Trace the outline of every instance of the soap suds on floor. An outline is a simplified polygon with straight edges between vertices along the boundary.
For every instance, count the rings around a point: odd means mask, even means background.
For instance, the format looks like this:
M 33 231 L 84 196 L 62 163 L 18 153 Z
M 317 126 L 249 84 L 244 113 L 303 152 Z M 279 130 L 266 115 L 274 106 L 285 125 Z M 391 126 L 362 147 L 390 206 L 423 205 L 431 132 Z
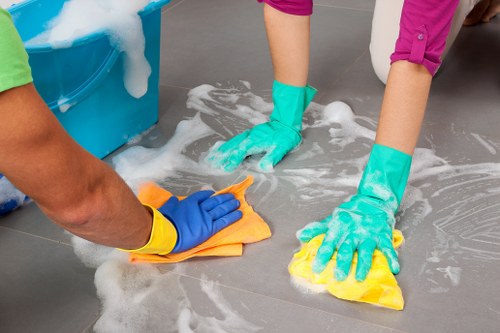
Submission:
M 97 268 L 95 278 L 97 294 L 102 303 L 101 314 L 94 327 L 94 331 L 98 333 L 107 333 L 122 332 L 126 333 L 149 332 L 209 333 L 218 332 L 239 332 L 246 333 L 259 332 L 261 328 L 244 319 L 231 305 L 224 297 L 218 285 L 202 276 L 201 282 L 183 277 L 182 269 L 174 265 L 174 270 L 163 272 L 156 266 L 148 264 L 132 264 L 128 262 L 128 254 L 114 249 L 92 243 L 73 235 L 72 244 L 78 257 L 89 267 Z M 205 294 L 215 310 L 214 315 L 201 315 L 196 310 L 196 300 L 189 298 L 186 292 L 186 288 L 192 288 L 193 284 L 199 284 L 200 293 Z
M 170 182 L 186 193 L 197 190 L 219 179 L 226 179 L 231 175 L 234 182 L 249 173 L 254 175 L 255 183 L 249 191 L 255 209 L 266 215 L 266 209 L 286 209 L 293 206 L 304 215 L 315 216 L 319 206 L 330 205 L 332 210 L 355 191 L 369 155 L 376 125 L 374 121 L 355 115 L 345 103 L 337 102 L 324 106 L 312 102 L 304 117 L 304 127 L 308 133 L 319 130 L 327 140 L 309 141 L 307 134 L 302 145 L 288 156 L 273 173 L 261 173 L 256 168 L 257 158 L 249 159 L 232 175 L 206 167 L 203 155 L 189 153 L 199 144 L 212 145 L 219 140 L 225 140 L 257 123 L 265 121 L 272 110 L 272 104 L 253 93 L 247 81 L 223 85 L 203 85 L 189 91 L 187 104 L 196 115 L 181 121 L 173 137 L 161 148 L 132 147 L 115 157 L 113 161 L 117 170 L 133 189 L 143 180 L 153 180 L 161 183 Z M 500 259 L 500 248 L 498 220 L 500 209 L 500 163 L 454 164 L 436 155 L 433 149 L 418 148 L 415 153 L 409 183 L 400 210 L 397 227 L 403 230 L 407 241 L 401 252 L 407 260 L 422 260 L 421 274 L 425 290 L 430 293 L 449 292 L 467 280 L 467 270 L 461 266 L 464 260 L 482 260 L 496 265 Z M 212 300 L 225 319 L 216 321 L 199 315 L 191 308 L 194 301 L 187 296 L 177 275 L 163 273 L 149 265 L 131 265 L 112 253 L 97 249 L 93 256 L 107 259 L 83 259 L 99 266 L 96 283 L 103 305 L 103 312 L 96 326 L 101 333 L 119 326 L 125 332 L 135 325 L 154 325 L 160 317 L 170 310 L 173 316 L 162 319 L 185 331 L 203 332 L 202 327 L 216 328 L 222 331 L 253 332 L 257 328 L 236 313 L 229 311 L 229 303 L 222 298 L 214 283 L 207 280 L 201 284 L 202 291 Z M 412 248 L 422 250 L 418 237 L 431 237 L 433 246 L 422 252 L 428 255 L 410 257 Z M 77 252 L 91 251 L 92 246 L 83 242 L 74 246 Z M 141 317 L 147 310 L 152 321 L 147 323 Z M 280 192 L 280 183 L 294 191 Z M 137 304 L 139 308 L 137 316 L 127 309 L 133 309 Z M 170 291 L 175 297 L 155 297 L 159 294 L 169 295 Z M 312 153 L 314 158 L 297 158 Z M 338 137 L 331 138 L 331 127 Z

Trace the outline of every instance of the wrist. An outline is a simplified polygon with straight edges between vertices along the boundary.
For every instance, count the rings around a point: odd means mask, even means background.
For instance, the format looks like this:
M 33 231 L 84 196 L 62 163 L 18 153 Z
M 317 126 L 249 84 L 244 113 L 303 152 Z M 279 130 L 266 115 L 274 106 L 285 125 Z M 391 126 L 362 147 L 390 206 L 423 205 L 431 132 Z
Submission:
M 276 121 L 291 128 L 299 133 L 302 129 L 302 117 L 304 112 L 314 97 L 317 91 L 316 89 L 308 85 L 301 87 L 288 85 L 274 80 L 273 87 L 273 97 L 274 109 L 271 115 L 271 120 Z
M 374 144 L 368 162 L 358 188 L 358 193 L 365 196 L 370 197 L 377 198 L 385 202 L 391 210 L 395 213 L 399 207 L 405 190 L 409 175 L 412 160 L 412 156 L 392 148 L 378 144 Z
M 152 216 L 153 220 L 151 232 L 148 242 L 140 248 L 132 250 L 119 249 L 123 251 L 132 253 L 165 255 L 172 252 L 177 242 L 178 234 L 174 225 L 156 209 L 148 205 L 143 205 L 149 211 Z

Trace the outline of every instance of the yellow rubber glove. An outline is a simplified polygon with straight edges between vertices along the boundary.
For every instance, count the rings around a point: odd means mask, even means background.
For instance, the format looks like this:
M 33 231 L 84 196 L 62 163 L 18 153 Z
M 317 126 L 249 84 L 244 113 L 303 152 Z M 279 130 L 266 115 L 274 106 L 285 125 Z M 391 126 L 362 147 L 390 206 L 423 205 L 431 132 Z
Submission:
M 123 251 L 132 253 L 165 255 L 170 253 L 176 245 L 178 236 L 176 229 L 173 224 L 156 209 L 148 205 L 143 205 L 153 214 L 153 222 L 151 234 L 148 243 L 139 249 L 131 250 L 119 249 Z

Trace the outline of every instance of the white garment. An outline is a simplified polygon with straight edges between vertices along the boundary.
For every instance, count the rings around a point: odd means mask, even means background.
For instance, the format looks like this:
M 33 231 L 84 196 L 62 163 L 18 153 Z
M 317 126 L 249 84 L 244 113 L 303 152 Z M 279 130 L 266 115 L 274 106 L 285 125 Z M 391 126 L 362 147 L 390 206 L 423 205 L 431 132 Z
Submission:
M 374 70 L 379 79 L 384 83 L 386 83 L 390 67 L 390 57 L 394 50 L 396 41 L 399 35 L 399 24 L 404 0 L 377 0 L 375 6 L 374 15 L 372 25 L 370 48 L 371 59 Z M 446 48 L 442 57 L 443 59 L 455 40 L 463 24 L 465 18 L 480 0 L 461 0 L 459 4 L 453 20 L 450 32 L 447 39 Z

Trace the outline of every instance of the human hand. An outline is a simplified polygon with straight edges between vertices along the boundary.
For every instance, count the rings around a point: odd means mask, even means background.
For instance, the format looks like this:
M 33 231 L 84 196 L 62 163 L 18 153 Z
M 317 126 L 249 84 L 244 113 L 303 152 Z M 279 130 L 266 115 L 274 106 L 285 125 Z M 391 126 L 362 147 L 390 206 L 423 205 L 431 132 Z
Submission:
M 177 231 L 177 241 L 172 253 L 182 252 L 192 248 L 202 243 L 221 230 L 233 223 L 239 220 L 242 216 L 242 212 L 238 210 L 240 203 L 232 193 L 215 195 L 213 191 L 200 191 L 194 193 L 181 201 L 176 197 L 172 197 L 162 206 L 157 210 L 162 214 L 174 225 Z
M 380 250 L 387 258 L 392 273 L 397 274 L 400 268 L 397 255 L 392 242 L 392 232 L 395 221 L 394 214 L 380 199 L 357 194 L 334 210 L 333 214 L 320 222 L 314 222 L 305 227 L 298 235 L 299 241 L 306 242 L 321 234 L 326 234 L 321 246 L 318 250 L 313 267 L 314 273 L 321 273 L 337 250 L 335 274 L 335 278 L 340 281 L 345 280 L 349 273 L 355 252 L 357 251 L 356 280 L 363 281 L 366 277 L 371 267 L 373 254 L 376 249 Z
M 282 160 L 285 155 L 299 145 L 302 138 L 300 133 L 289 127 L 284 125 L 277 121 L 272 121 L 258 125 L 236 136 L 224 143 L 209 156 L 208 161 L 215 167 L 230 172 L 234 171 L 243 161 L 248 156 L 265 153 L 264 157 L 259 161 L 259 169 L 266 171 L 270 171 L 278 163 Z
M 321 234 L 326 234 L 322 244 L 318 250 L 313 267 L 315 274 L 323 271 L 336 250 L 337 252 L 335 278 L 340 281 L 344 281 L 349 273 L 355 252 L 357 252 L 356 280 L 361 281 L 365 279 L 371 267 L 373 254 L 376 248 L 386 256 L 391 271 L 396 275 L 400 269 L 397 254 L 392 243 L 392 232 L 395 222 L 395 215 L 400 205 L 409 175 L 412 157 L 407 154 L 386 146 L 375 144 L 372 151 L 358 188 L 357 194 L 334 210 L 332 215 L 320 222 L 312 222 L 297 234 L 300 241 L 306 242 Z
M 259 164 L 259 168 L 264 171 L 271 171 L 274 166 L 282 160 L 285 155 L 299 145 L 302 139 L 301 133 L 302 127 L 302 117 L 305 110 L 316 93 L 315 89 L 309 86 L 301 87 L 291 86 L 275 81 L 273 85 L 273 95 L 274 109 L 270 117 L 270 121 L 256 126 L 234 137 L 217 148 L 208 156 L 208 161 L 216 168 L 222 169 L 228 172 L 234 171 L 243 161 L 248 156 L 265 153 Z

